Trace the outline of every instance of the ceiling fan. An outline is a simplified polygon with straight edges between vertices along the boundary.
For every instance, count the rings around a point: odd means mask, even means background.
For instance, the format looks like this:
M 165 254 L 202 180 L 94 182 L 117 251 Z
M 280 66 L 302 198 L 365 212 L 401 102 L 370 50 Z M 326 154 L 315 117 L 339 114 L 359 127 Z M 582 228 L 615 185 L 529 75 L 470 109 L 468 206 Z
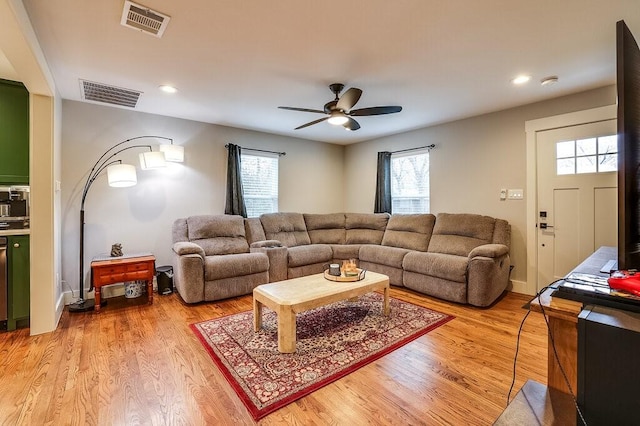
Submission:
M 349 88 L 342 96 L 338 96 L 344 88 L 344 84 L 334 83 L 328 87 L 335 94 L 335 99 L 326 103 L 323 110 L 281 106 L 277 108 L 288 110 L 325 114 L 325 117 L 309 122 L 295 128 L 297 130 L 325 121 L 335 125 L 341 125 L 347 130 L 354 131 L 360 129 L 360 124 L 351 116 L 363 116 L 382 115 L 396 113 L 402 110 L 402 106 L 380 106 L 356 109 L 352 109 L 358 101 L 362 94 L 362 90 L 357 88 Z

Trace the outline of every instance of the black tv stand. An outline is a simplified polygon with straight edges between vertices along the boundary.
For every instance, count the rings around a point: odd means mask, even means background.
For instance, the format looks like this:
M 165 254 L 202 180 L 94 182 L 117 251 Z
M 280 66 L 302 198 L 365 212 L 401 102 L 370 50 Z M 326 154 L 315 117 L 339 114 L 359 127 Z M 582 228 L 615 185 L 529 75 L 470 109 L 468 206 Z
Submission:
M 578 357 L 577 400 L 588 425 L 627 425 L 638 424 L 638 403 L 637 384 L 640 380 L 640 371 L 637 367 L 637 355 L 640 350 L 640 314 L 627 312 L 600 306 L 589 305 L 578 316 Z

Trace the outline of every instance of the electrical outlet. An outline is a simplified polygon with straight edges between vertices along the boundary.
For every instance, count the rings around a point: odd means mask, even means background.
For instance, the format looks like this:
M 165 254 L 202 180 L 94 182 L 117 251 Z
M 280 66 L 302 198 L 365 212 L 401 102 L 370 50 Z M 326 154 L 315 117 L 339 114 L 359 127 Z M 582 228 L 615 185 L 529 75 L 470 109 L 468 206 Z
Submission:
M 505 201 L 507 197 L 507 189 L 503 188 L 500 191 L 500 200 Z

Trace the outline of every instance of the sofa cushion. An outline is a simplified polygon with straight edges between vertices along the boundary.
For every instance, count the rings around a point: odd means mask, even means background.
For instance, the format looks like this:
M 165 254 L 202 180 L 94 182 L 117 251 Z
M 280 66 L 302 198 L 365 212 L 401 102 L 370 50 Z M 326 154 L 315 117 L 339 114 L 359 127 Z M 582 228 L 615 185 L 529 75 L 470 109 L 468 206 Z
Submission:
M 411 251 L 404 257 L 402 265 L 405 271 L 418 273 L 457 282 L 466 282 L 466 274 L 468 263 L 468 258 L 466 257 L 448 254 L 438 253 Z
M 266 239 L 271 240 L 279 240 L 284 246 L 293 247 L 301 245 L 307 245 L 311 243 L 305 224 L 303 215 L 300 213 L 268 213 L 260 216 L 260 220 L 264 229 Z
M 391 266 L 395 268 L 402 268 L 403 259 L 411 250 L 401 248 L 375 245 L 364 245 L 360 248 L 359 257 L 359 261 L 383 265 Z
M 247 241 L 250 245 L 253 243 L 266 240 L 265 233 L 259 218 L 255 217 L 255 218 L 244 218 L 245 228 L 245 233 Z
M 482 244 L 493 243 L 493 234 L 495 226 L 495 219 L 491 217 L 471 214 L 455 214 L 439 213 L 436 219 L 433 232 L 428 249 L 429 252 L 457 255 L 460 256 L 468 256 L 472 249 Z
M 336 244 L 331 246 L 333 253 L 333 260 L 359 259 L 359 252 L 362 245 L 358 244 Z
M 205 281 L 211 281 L 234 277 L 254 274 L 267 271 L 269 270 L 269 261 L 267 255 L 263 253 L 246 253 L 242 254 L 236 254 L 213 256 L 207 256 L 205 259 Z
M 431 214 L 393 214 L 390 218 L 387 224 L 382 241 L 382 245 L 427 252 L 432 233 L 436 217 Z
M 333 214 L 303 214 L 307 230 L 312 244 L 344 244 L 346 239 L 345 222 L 345 215 L 342 213 L 337 213 Z
M 389 214 L 385 213 L 364 214 L 354 213 L 349 213 L 345 214 L 346 221 L 345 225 L 346 231 L 346 244 L 381 244 L 385 229 L 389 218 Z
M 249 252 L 249 245 L 245 237 L 244 217 L 232 215 L 202 215 L 187 217 L 188 240 L 199 245 L 204 249 L 206 256 L 225 254 L 232 254 L 245 253 Z
M 327 263 L 331 261 L 332 257 L 332 251 L 330 245 L 318 244 L 311 245 L 307 245 L 292 247 L 288 248 L 288 267 L 293 268 L 301 266 L 322 263 Z

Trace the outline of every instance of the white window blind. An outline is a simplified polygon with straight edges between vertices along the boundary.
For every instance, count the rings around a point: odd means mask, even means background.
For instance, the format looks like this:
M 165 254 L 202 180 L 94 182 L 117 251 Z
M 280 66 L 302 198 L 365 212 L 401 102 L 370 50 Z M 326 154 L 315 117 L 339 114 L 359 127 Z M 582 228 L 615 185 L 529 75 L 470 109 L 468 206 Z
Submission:
M 429 167 L 429 150 L 422 150 L 405 153 L 393 154 L 391 158 L 391 181 L 392 213 L 428 213 L 430 210 Z
M 257 217 L 264 213 L 278 212 L 278 155 L 260 155 L 241 153 L 241 169 L 243 190 L 248 217 Z

